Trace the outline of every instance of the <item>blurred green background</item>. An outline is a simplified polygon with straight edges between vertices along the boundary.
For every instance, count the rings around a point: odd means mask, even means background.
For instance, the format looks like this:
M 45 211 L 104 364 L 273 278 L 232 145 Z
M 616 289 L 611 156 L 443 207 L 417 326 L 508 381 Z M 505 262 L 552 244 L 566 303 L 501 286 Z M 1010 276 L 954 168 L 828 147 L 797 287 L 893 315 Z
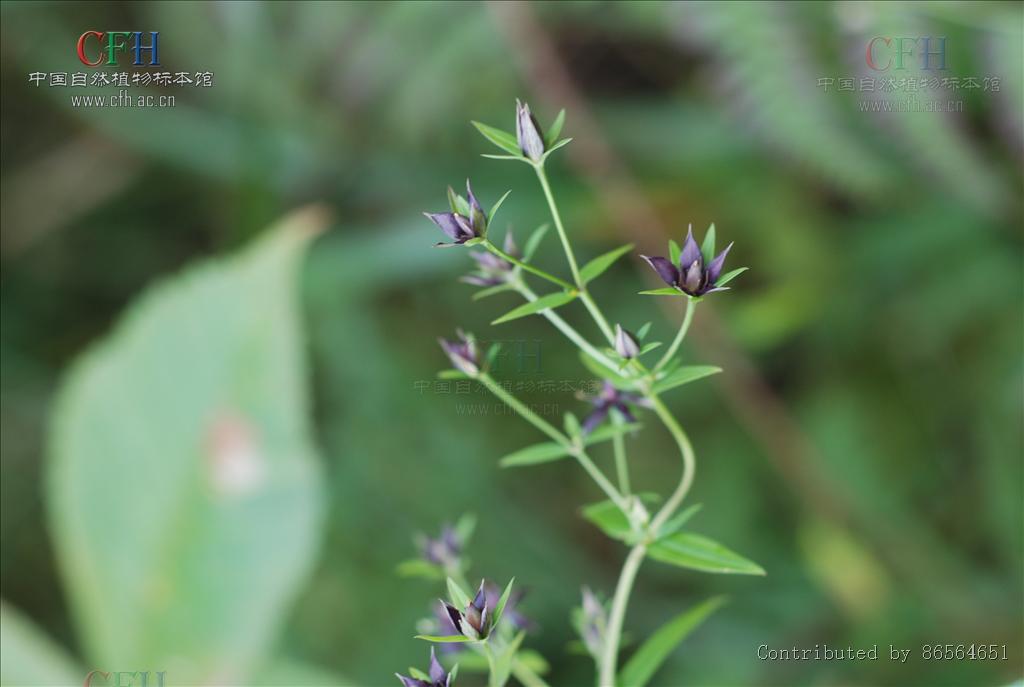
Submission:
M 720 241 L 736 240 L 729 262 L 752 270 L 699 308 L 685 360 L 725 367 L 725 374 L 678 390 L 667 398 L 697 446 L 699 528 L 765 566 L 767 578 L 707 576 L 649 563 L 642 570 L 626 628 L 641 638 L 681 609 L 724 591 L 732 600 L 686 641 L 655 679 L 655 685 L 1002 685 L 1022 674 L 1022 112 L 1022 5 L 1018 3 L 72 3 L 2 3 L 2 544 L 3 684 L 81 683 L 87 670 L 166 670 L 169 684 L 395 685 L 391 672 L 424 663 L 427 648 L 411 636 L 440 590 L 393 573 L 413 551 L 412 536 L 472 510 L 479 520 L 472 548 L 473 573 L 530 587 L 523 609 L 541 626 L 526 642 L 552 662 L 551 685 L 592 685 L 591 662 L 568 652 L 570 611 L 584 583 L 609 594 L 626 551 L 580 519 L 577 507 L 600 496 L 571 463 L 500 472 L 496 458 L 533 440 L 533 430 L 495 411 L 489 398 L 433 386 L 442 358 L 434 340 L 459 326 L 541 356 L 502 371 L 511 383 L 588 379 L 570 346 L 537 317 L 491 328 L 490 320 L 516 303 L 507 295 L 475 303 L 456 277 L 470 269 L 464 251 L 431 249 L 441 235 L 419 213 L 445 207 L 444 188 L 469 176 L 486 207 L 511 187 L 499 221 L 524 234 L 547 217 L 529 168 L 479 158 L 490 147 L 468 124 L 472 118 L 511 130 L 515 97 L 527 98 L 544 125 L 564 106 L 572 145 L 555 155 L 551 175 L 570 232 L 583 261 L 630 240 L 645 254 L 663 254 L 666 241 L 715 222 Z M 168 71 L 213 71 L 214 87 L 181 89 L 174 108 L 72 108 L 67 88 L 32 85 L 30 72 L 83 71 L 73 49 L 83 30 L 160 31 L 160 61 Z M 858 101 L 910 95 L 825 91 L 818 79 L 872 77 L 863 53 L 872 36 L 946 36 L 948 77 L 998 77 L 999 88 L 956 90 L 964 112 L 863 112 Z M 593 291 L 628 328 L 654 319 L 653 337 L 669 338 L 681 315 L 678 300 L 637 297 L 652 275 L 636 256 L 616 264 Z M 670 438 L 654 424 L 629 446 L 636 482 L 654 490 L 676 482 L 679 466 Z M 877 645 L 884 656 L 875 662 L 761 661 L 756 647 Z M 309 250 L 287 236 L 244 248 L 290 211 L 314 201 L 333 215 Z M 934 644 L 1007 644 L 1006 661 L 923 661 L 920 646 Z M 131 306 L 146 288 L 203 259 L 247 255 L 200 270 Z M 569 391 L 535 389 L 529 401 L 579 413 L 586 407 Z M 547 237 L 541 262 L 563 270 L 554 236 Z M 912 650 L 904 665 L 884 658 L 889 643 Z M 593 336 L 581 307 L 566 314 Z M 294 222 L 318 224 L 314 210 Z

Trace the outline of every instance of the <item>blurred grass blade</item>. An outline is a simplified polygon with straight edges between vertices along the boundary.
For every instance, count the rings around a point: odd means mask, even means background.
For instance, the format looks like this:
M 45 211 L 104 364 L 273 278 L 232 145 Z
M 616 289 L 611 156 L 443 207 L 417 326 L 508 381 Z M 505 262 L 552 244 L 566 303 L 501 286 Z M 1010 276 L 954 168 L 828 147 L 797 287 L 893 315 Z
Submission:
M 560 444 L 552 442 L 546 442 L 529 446 L 508 455 L 500 459 L 499 463 L 501 467 L 517 467 L 541 464 L 558 460 L 569 455 L 568 450 Z
M 720 373 L 722 369 L 715 366 L 686 366 L 678 369 L 656 383 L 653 388 L 655 393 L 662 393 L 681 385 L 695 381 L 714 374 Z
M 473 120 L 472 124 L 485 138 L 514 157 L 518 158 L 522 157 L 515 135 Z
M 324 212 L 311 208 L 291 215 L 239 255 L 205 262 L 147 291 L 130 306 L 110 335 L 77 360 L 58 396 L 50 432 L 49 515 L 64 581 L 91 666 L 175 666 L 175 682 L 196 685 L 229 674 L 243 681 L 274 640 L 294 595 L 310 569 L 318 547 L 323 496 L 309 421 L 306 367 L 297 284 L 307 245 L 327 224 Z
M 644 687 L 675 648 L 712 613 L 725 603 L 726 598 L 721 596 L 710 599 L 687 611 L 680 614 L 657 630 L 636 652 L 622 669 L 618 680 L 619 684 L 630 687 Z
M 81 684 L 87 671 L 76 665 L 66 651 L 43 633 L 32 621 L 6 602 L 0 602 L 0 684 L 24 687 Z

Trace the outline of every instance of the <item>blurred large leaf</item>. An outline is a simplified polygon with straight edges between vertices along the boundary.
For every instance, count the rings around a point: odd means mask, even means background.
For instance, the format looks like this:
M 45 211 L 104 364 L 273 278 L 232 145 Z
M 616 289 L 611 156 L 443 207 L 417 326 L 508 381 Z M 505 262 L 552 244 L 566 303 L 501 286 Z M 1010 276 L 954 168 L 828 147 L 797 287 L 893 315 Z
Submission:
M 316 552 L 322 506 L 318 469 L 310 436 L 305 367 L 296 282 L 306 245 L 325 223 L 321 212 L 309 210 L 293 215 L 238 257 L 204 263 L 153 289 L 131 306 L 115 330 L 74 365 L 57 403 L 51 434 L 50 518 L 64 579 L 89 657 L 96 665 L 167 670 L 177 684 L 242 681 L 269 645 Z
M 31 685 L 63 685 L 80 684 L 85 676 L 85 671 L 76 666 L 70 657 L 27 618 L 5 602 L 0 604 L 0 685 L 23 687 Z
M 765 571 L 759 565 L 728 549 L 717 542 L 701 535 L 688 532 L 680 532 L 655 542 L 648 550 L 648 555 L 653 559 L 682 567 L 713 573 L 724 573 L 764 575 Z

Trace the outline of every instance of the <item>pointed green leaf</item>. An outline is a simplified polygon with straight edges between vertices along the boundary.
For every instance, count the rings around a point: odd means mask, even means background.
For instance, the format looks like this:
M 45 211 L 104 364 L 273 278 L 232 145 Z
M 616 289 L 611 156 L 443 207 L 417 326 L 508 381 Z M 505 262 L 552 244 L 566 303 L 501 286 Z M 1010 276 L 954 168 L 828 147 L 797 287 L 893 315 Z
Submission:
M 476 527 L 476 516 L 472 513 L 466 513 L 459 517 L 454 526 L 455 533 L 458 539 L 462 544 L 464 549 L 469 542 Z
M 655 542 L 648 550 L 648 556 L 656 560 L 681 567 L 714 573 L 764 575 L 765 571 L 760 566 L 728 549 L 712 539 L 691 532 L 680 532 Z
M 444 579 L 444 573 L 440 567 L 423 559 L 417 558 L 402 561 L 396 568 L 396 573 L 402 577 L 417 577 L 434 580 Z
M 640 295 L 674 296 L 685 296 L 686 294 L 680 290 L 674 287 L 666 287 L 652 290 L 647 290 L 639 292 Z
M 488 217 L 488 225 L 493 220 L 498 210 L 511 192 L 511 190 L 508 190 L 495 202 L 490 211 Z
M 708 229 L 701 247 L 701 251 L 705 265 L 711 262 L 715 254 L 716 232 L 714 223 L 712 223 Z
M 652 322 L 648 321 L 637 330 L 637 337 L 638 341 L 643 341 L 646 337 L 652 325 Z
M 653 388 L 654 392 L 659 394 L 681 385 L 721 372 L 721 368 L 714 366 L 685 366 L 681 367 L 654 384 Z
M 550 227 L 550 224 L 542 224 L 533 231 L 525 245 L 523 255 L 523 261 L 529 261 L 533 256 Z
M 563 139 L 552 146 L 543 154 L 542 161 L 547 159 L 547 157 L 557 150 L 566 145 L 574 139 L 571 138 Z
M 683 511 L 675 515 L 662 525 L 658 533 L 658 539 L 664 538 L 673 534 L 682 528 L 701 508 L 703 504 L 694 504 Z
M 629 541 L 634 534 L 628 518 L 612 500 L 605 500 L 585 506 L 580 510 L 583 517 L 599 528 L 611 538 L 623 541 Z M 659 497 L 655 494 L 646 493 L 635 496 L 645 503 L 657 503 Z
M 500 284 L 495 286 L 484 288 L 474 293 L 471 300 L 479 300 L 500 293 L 513 290 L 513 287 L 509 284 Z
M 649 352 L 658 348 L 664 344 L 661 342 L 650 342 L 642 347 L 638 355 L 642 356 Z
M 490 678 L 491 684 L 500 685 L 505 685 L 509 678 L 512 668 L 512 664 L 516 653 L 519 649 L 526 634 L 525 631 L 520 631 L 510 643 L 495 657 L 493 667 Z
M 514 160 L 524 162 L 529 162 L 529 160 L 521 155 L 510 155 L 488 154 L 481 154 L 481 156 L 489 159 L 502 160 Z
M 565 292 L 554 292 L 541 297 L 535 301 L 524 304 L 515 308 L 504 315 L 494 320 L 491 324 L 494 325 L 506 322 L 526 316 L 538 313 L 542 311 L 559 307 L 568 303 L 576 298 L 576 294 Z
M 672 264 L 678 267 L 681 253 L 681 249 L 678 243 L 674 240 L 669 240 L 669 254 L 670 260 Z
M 512 134 L 473 120 L 472 124 L 485 138 L 517 159 L 522 157 L 517 141 L 516 137 Z
M 428 684 L 432 684 L 434 682 L 430 679 L 429 675 L 418 669 L 414 667 L 410 666 L 408 670 L 409 670 L 409 676 L 422 681 L 428 682 Z
M 558 138 L 562 130 L 564 124 L 566 113 L 565 109 L 563 108 L 556 117 L 545 136 L 545 145 L 550 148 Z
M 595 258 L 587 263 L 580 271 L 580 279 L 585 284 L 595 279 L 608 269 L 617 259 L 634 248 L 634 244 L 627 244 Z
M 715 285 L 717 287 L 723 286 L 733 280 L 733 279 L 749 269 L 748 267 L 741 267 L 730 271 L 720 276 L 718 280 L 716 280 Z
M 493 623 L 496 627 L 501 618 L 511 593 L 515 579 L 514 576 L 506 586 L 495 607 L 493 615 Z
M 469 210 L 467 201 L 456 193 L 450 184 L 447 189 L 447 194 L 450 208 L 452 212 L 469 217 Z
M 553 442 L 546 442 L 530 446 L 512 453 L 500 459 L 499 464 L 502 468 L 535 465 L 554 461 L 569 455 L 568 451 L 561 445 Z
M 467 379 L 468 375 L 460 370 L 450 369 L 444 369 L 437 373 L 437 378 L 444 380 Z
M 430 635 L 415 635 L 414 638 L 436 643 L 462 643 L 474 641 L 462 635 L 450 635 L 446 636 Z
M 677 646 L 712 613 L 725 603 L 725 597 L 714 597 L 677 616 L 658 629 L 633 655 L 620 672 L 618 683 L 632 687 L 644 687 L 658 669 Z
M 25 686 L 30 685 L 80 685 L 88 669 L 80 667 L 64 648 L 50 637 L 30 619 L 6 601 L 1 601 L 0 607 L 0 684 Z
M 642 428 L 642 423 L 623 423 L 621 424 L 604 424 L 588 434 L 585 440 L 585 445 L 592 445 L 609 440 L 617 436 L 635 432 Z
M 457 608 L 462 609 L 469 605 L 471 600 L 465 591 L 449 576 L 446 583 L 449 597 L 452 605 Z
M 312 570 L 320 544 L 325 492 L 310 421 L 309 379 L 299 285 L 306 248 L 329 220 L 319 208 L 295 212 L 238 254 L 201 262 L 149 289 L 126 310 L 112 331 L 75 362 L 60 391 L 52 420 L 48 480 L 49 523 L 70 604 L 92 666 L 164 666 L 187 655 L 173 679 L 180 684 L 198 684 L 229 665 L 233 675 L 248 675 L 255 660 L 270 651 L 291 603 Z M 117 508 L 96 494 L 116 494 Z

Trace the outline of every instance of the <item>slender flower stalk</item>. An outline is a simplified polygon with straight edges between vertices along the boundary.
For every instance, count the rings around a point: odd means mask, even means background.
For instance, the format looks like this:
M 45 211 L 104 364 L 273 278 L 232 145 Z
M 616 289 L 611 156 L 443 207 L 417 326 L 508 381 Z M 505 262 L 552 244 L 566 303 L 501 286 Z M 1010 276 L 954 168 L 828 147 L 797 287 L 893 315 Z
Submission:
M 506 153 L 487 157 L 525 162 L 534 168 L 569 266 L 572 282 L 535 267 L 530 260 L 543 232 L 538 230 L 521 256 L 510 242 L 503 251 L 485 235 L 490 218 L 483 210 L 468 184 L 466 200 L 449 189 L 450 213 L 427 214 L 457 244 L 482 245 L 488 252 L 473 255 L 480 269 L 466 281 L 490 288 L 487 294 L 513 290 L 528 302 L 496 320 L 497 324 L 535 313 L 545 318 L 583 353 L 586 365 L 605 379 L 600 393 L 590 399 L 594 408 L 581 424 L 567 413 L 564 432 L 540 416 L 491 377 L 472 337 L 459 331 L 459 339 L 440 342 L 456 370 L 448 374 L 473 378 L 550 440 L 506 457 L 502 465 L 530 465 L 571 455 L 609 500 L 583 509 L 585 515 L 612 537 L 630 546 L 607 609 L 587 590 L 574 622 L 598 668 L 598 687 L 615 687 L 619 678 L 618 659 L 628 604 L 642 563 L 648 556 L 683 567 L 708 570 L 693 563 L 693 555 L 679 556 L 680 547 L 708 546 L 707 555 L 736 557 L 716 571 L 763 575 L 760 567 L 705 538 L 679 532 L 695 508 L 677 514 L 695 480 L 696 456 L 688 436 L 660 397 L 663 392 L 708 374 L 709 367 L 680 366 L 676 356 L 691 326 L 696 304 L 704 295 L 728 289 L 724 286 L 747 268 L 721 273 L 732 243 L 715 255 L 715 228 L 712 224 L 699 248 L 690 229 L 681 248 L 671 240 L 668 258 L 642 256 L 669 286 L 644 294 L 688 297 L 683 319 L 670 345 L 652 367 L 640 359 L 661 342 L 642 346 L 649 324 L 634 334 L 619 323 L 613 327 L 586 287 L 629 247 L 593 259 L 581 272 L 544 168 L 547 157 L 572 139 L 557 140 L 564 120 L 564 110 L 545 135 L 527 104 L 517 101 L 515 134 L 473 122 L 483 135 Z M 431 641 L 464 643 L 488 659 L 490 687 L 501 687 L 512 674 L 526 687 L 547 687 L 546 682 L 515 655 L 526 623 L 500 622 L 510 599 L 511 582 L 498 600 L 483 584 L 471 601 L 462 589 L 466 584 L 462 565 L 447 565 L 449 589 L 465 610 L 446 604 L 445 611 L 460 636 L 423 636 Z M 634 409 L 650 409 L 668 431 L 679 450 L 682 466 L 679 483 L 652 517 L 640 497 L 632 494 L 624 433 L 637 427 Z M 555 310 L 578 297 L 606 340 L 595 346 Z M 598 468 L 588 451 L 590 444 L 612 439 L 616 485 Z M 457 556 L 462 550 L 443 538 L 424 549 L 429 564 Z M 525 280 L 531 275 L 559 287 L 559 291 L 538 296 Z M 430 678 L 448 678 L 432 668 Z M 521 632 L 514 639 L 509 633 L 513 625 Z M 648 653 L 665 653 L 660 645 Z

